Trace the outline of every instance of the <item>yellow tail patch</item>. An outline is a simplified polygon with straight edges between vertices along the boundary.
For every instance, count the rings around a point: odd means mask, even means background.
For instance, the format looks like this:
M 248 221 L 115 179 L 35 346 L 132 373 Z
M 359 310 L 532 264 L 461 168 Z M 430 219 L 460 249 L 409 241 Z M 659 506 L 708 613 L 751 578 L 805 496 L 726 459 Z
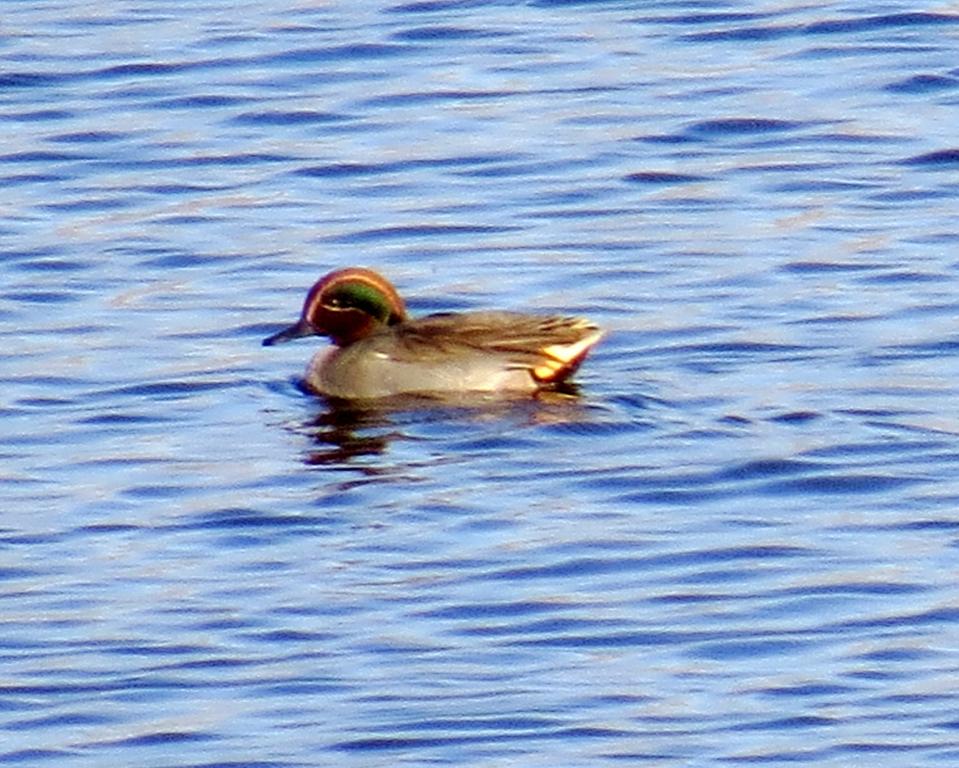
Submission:
M 597 343 L 604 333 L 599 329 L 575 342 L 560 344 L 553 344 L 540 349 L 544 359 L 532 369 L 532 375 L 539 381 L 549 381 L 577 366 L 593 345 Z

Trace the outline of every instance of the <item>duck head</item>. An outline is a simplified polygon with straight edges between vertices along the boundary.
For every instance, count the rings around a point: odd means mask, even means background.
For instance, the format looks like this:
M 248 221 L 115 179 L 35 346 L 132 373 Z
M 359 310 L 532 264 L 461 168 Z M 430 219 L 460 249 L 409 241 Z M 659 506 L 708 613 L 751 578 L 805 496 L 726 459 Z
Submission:
M 362 268 L 352 267 L 331 272 L 314 284 L 307 294 L 299 320 L 289 327 L 263 340 L 263 345 L 268 346 L 311 335 L 328 336 L 336 346 L 346 346 L 373 333 L 379 327 L 397 324 L 406 320 L 406 309 L 403 301 L 390 282 L 374 271 Z

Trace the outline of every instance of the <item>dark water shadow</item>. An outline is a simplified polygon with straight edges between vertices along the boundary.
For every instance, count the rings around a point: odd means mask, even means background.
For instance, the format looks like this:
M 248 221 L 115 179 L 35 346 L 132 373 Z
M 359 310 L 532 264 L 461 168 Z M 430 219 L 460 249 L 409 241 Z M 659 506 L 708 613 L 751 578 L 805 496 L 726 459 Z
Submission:
M 346 400 L 318 395 L 299 382 L 300 390 L 313 397 L 319 406 L 314 414 L 298 426 L 297 431 L 309 436 L 313 445 L 303 459 L 306 465 L 356 469 L 369 474 L 389 473 L 388 467 L 362 460 L 386 455 L 396 441 L 441 440 L 452 431 L 461 439 L 463 430 L 475 426 L 478 433 L 494 424 L 499 432 L 504 423 L 518 430 L 547 425 L 589 422 L 594 417 L 575 384 L 569 384 L 560 389 L 546 390 L 533 394 L 500 395 L 488 397 L 474 393 L 459 393 L 441 396 L 423 395 L 408 395 L 372 400 Z

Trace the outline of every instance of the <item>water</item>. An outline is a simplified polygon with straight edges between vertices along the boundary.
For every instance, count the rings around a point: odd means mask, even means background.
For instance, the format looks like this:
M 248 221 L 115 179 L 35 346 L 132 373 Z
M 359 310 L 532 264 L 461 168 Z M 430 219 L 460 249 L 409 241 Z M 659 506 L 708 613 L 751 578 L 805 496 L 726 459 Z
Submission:
M 17 765 L 98 766 L 695 765 L 940 766 L 957 761 L 959 382 L 957 261 L 959 20 L 947 7 L 918 11 L 906 4 L 500 3 L 40 3 L 5 5 L 0 63 L 1 293 L 0 493 L 0 761 Z M 315 344 L 262 349 L 259 340 L 295 317 L 306 288 L 326 270 L 354 263 L 375 267 L 395 281 L 415 312 L 495 307 L 585 313 L 611 331 L 581 370 L 579 399 L 341 409 L 300 392 L 295 382 Z

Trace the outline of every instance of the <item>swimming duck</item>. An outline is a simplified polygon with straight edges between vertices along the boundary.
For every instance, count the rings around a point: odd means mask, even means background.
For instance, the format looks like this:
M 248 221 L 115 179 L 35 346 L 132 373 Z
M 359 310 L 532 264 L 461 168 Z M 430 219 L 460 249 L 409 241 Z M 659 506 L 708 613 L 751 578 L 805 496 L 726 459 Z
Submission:
M 306 297 L 299 321 L 262 341 L 265 347 L 310 335 L 328 336 L 333 346 L 318 351 L 306 369 L 306 384 L 313 391 L 336 398 L 363 399 L 409 394 L 533 392 L 560 384 L 574 372 L 604 332 L 582 317 L 543 316 L 503 311 L 481 311 L 431 314 L 414 320 L 407 315 L 404 302 L 392 284 L 375 271 L 352 266 L 329 273 L 313 285 Z

